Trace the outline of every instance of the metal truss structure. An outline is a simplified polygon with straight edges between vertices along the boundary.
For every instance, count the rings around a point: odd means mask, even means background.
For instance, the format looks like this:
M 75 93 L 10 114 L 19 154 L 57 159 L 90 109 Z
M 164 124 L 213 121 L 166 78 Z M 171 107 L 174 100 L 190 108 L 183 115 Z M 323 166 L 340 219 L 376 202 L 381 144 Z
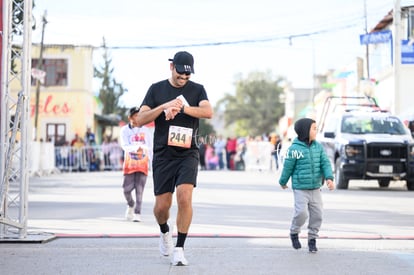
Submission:
M 27 237 L 29 173 L 28 164 L 28 151 L 29 135 L 28 131 L 30 120 L 29 114 L 31 78 L 31 46 L 32 10 L 32 0 L 0 0 L 2 6 L 1 55 L 1 71 L 0 110 L 1 114 L 0 135 L 0 177 L 0 239 L 23 239 Z M 11 82 L 20 84 L 18 93 L 11 93 Z M 24 20 L 16 20 L 17 15 Z

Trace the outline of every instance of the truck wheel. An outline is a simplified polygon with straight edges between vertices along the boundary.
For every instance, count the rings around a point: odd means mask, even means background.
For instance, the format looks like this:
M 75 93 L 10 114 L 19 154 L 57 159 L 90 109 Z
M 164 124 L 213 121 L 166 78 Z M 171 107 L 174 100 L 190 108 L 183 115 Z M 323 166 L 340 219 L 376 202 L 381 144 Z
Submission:
M 378 180 L 379 186 L 383 188 L 388 187 L 390 183 L 390 181 L 388 180 Z
M 335 166 L 335 174 L 336 188 L 339 189 L 348 189 L 349 179 L 347 179 L 344 175 L 342 170 L 340 167 L 340 160 L 339 157 L 336 161 Z
M 411 191 L 414 191 L 414 181 L 408 181 L 407 179 L 406 183 L 407 181 L 407 189 Z

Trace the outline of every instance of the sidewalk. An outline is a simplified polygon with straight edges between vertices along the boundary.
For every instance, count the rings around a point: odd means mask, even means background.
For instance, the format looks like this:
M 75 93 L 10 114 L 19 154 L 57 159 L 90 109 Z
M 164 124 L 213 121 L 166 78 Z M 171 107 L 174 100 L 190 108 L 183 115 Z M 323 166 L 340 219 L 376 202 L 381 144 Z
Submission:
M 125 207 L 120 187 L 122 177 L 116 172 L 65 174 L 30 179 L 29 236 L 52 236 L 49 242 L 0 242 L 0 259 L 1 273 L 17 275 L 24 274 L 223 274 L 388 274 L 414 274 L 414 223 L 412 219 L 413 209 L 405 203 L 412 201 L 413 192 L 401 191 L 403 187 L 397 186 L 388 193 L 373 191 L 324 192 L 325 219 L 318 243 L 319 252 L 315 254 L 307 253 L 305 227 L 301 239 L 303 248 L 297 251 L 292 248 L 288 236 L 288 230 L 292 212 L 292 194 L 281 190 L 276 184 L 276 176 L 270 172 L 219 172 L 206 171 L 199 174 L 199 184 L 194 193 L 194 218 L 186 244 L 186 256 L 190 264 L 186 267 L 174 267 L 169 264 L 169 257 L 158 256 L 158 228 L 152 215 L 153 197 L 150 176 L 144 194 L 143 223 L 126 222 L 123 218 Z M 173 223 L 176 210 L 174 206 L 171 213 Z M 399 199 L 390 200 L 387 195 Z M 386 200 L 386 205 L 378 205 Z

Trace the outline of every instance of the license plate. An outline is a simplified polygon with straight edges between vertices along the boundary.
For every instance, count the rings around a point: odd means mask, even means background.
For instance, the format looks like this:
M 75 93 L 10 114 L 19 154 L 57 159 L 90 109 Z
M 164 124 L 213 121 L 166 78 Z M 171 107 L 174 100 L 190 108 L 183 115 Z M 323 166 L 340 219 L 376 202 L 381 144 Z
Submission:
M 380 165 L 379 168 L 379 172 L 382 173 L 392 173 L 393 171 L 393 166 L 391 165 Z

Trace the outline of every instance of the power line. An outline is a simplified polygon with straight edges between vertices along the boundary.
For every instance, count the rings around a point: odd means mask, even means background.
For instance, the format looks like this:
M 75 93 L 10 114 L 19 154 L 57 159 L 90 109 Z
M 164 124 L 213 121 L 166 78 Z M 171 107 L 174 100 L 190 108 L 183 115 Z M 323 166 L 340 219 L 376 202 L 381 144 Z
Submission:
M 207 42 L 199 43 L 180 44 L 174 45 L 157 45 L 135 46 L 106 46 L 106 48 L 114 50 L 123 49 L 139 50 L 150 49 L 170 49 L 179 48 L 202 47 L 207 47 L 229 45 L 246 44 L 259 43 L 263 43 L 275 41 L 280 40 L 287 40 L 291 41 L 293 39 L 304 37 L 314 36 L 328 33 L 351 28 L 357 27 L 360 23 L 352 23 L 339 27 L 323 29 L 318 31 L 288 35 L 283 35 L 264 38 L 249 39 L 245 39 L 230 41 Z M 100 46 L 96 48 L 103 48 L 103 46 Z

